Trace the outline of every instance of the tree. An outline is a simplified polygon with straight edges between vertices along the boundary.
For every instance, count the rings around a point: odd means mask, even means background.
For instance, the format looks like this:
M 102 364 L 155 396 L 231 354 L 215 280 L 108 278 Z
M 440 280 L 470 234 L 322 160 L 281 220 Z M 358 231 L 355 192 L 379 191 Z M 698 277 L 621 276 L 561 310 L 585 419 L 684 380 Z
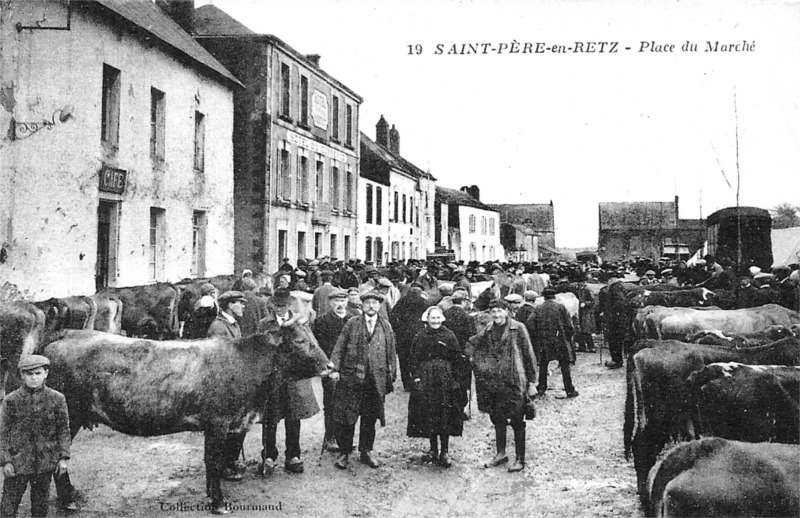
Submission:
M 772 217 L 772 228 L 778 229 L 794 227 L 800 226 L 800 206 L 794 206 L 788 203 L 783 203 L 771 209 Z

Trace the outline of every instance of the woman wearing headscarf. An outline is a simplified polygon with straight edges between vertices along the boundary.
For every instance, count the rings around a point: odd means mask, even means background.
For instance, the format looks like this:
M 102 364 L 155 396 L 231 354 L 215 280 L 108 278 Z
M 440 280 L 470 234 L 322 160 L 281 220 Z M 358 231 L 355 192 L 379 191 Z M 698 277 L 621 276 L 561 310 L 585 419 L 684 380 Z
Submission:
M 454 333 L 441 324 L 445 319 L 441 308 L 432 305 L 423 314 L 422 319 L 426 324 L 423 330 L 416 335 L 412 343 L 410 358 L 410 370 L 415 384 L 409 400 L 407 435 L 413 437 L 430 438 L 430 450 L 425 458 L 446 468 L 452 465 L 449 455 L 449 436 L 461 436 L 463 428 L 463 414 L 459 399 L 461 389 L 454 375 L 454 365 L 462 356 L 462 352 Z

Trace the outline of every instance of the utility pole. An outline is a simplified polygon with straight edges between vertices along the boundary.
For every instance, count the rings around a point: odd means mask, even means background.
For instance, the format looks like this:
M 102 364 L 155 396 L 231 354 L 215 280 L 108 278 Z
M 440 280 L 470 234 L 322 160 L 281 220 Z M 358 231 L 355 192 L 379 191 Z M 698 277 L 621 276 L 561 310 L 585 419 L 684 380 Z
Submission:
M 741 269 L 742 261 L 742 237 L 741 222 L 740 199 L 740 186 L 741 182 L 740 178 L 739 157 L 738 124 L 738 113 L 736 95 L 736 89 L 734 83 L 734 102 L 735 124 L 736 161 L 737 181 L 736 200 L 737 222 L 737 263 Z

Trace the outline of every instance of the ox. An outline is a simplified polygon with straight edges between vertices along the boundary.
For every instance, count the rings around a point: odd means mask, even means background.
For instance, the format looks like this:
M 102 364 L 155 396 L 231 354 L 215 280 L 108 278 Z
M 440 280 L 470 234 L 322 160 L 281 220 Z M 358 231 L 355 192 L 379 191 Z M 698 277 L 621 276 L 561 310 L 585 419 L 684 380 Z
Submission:
M 791 330 L 781 325 L 777 325 L 769 327 L 763 331 L 757 333 L 739 334 L 735 334 L 728 336 L 717 330 L 701 332 L 689 337 L 688 341 L 692 343 L 697 343 L 741 348 L 746 347 L 751 347 L 768 344 L 781 339 L 794 336 Z
M 710 364 L 690 375 L 688 381 L 697 399 L 699 423 L 703 435 L 710 435 L 728 439 L 752 442 L 777 442 L 797 444 L 800 440 L 800 367 L 747 365 L 731 362 Z
M 682 307 L 707 306 L 712 305 L 714 298 L 714 293 L 706 288 L 695 288 L 675 291 L 653 291 L 649 289 L 643 289 L 630 292 L 628 296 L 628 300 L 631 305 L 636 308 L 641 308 L 647 306 Z
M 800 447 L 795 445 L 730 441 L 719 438 L 709 438 L 678 445 L 669 452 L 650 473 L 648 484 L 651 504 L 647 509 L 647 516 L 680 517 L 787 517 L 800 515 Z
M 45 301 L 32 303 L 45 313 L 45 332 L 54 333 L 66 329 L 94 329 L 97 311 L 97 304 L 93 298 L 84 296 L 74 296 L 65 298 L 52 298 Z
M 699 370 L 709 363 L 732 361 L 755 365 L 800 365 L 800 339 L 788 338 L 769 345 L 745 349 L 733 349 L 715 346 L 683 343 L 676 341 L 639 341 L 630 352 L 627 376 L 627 394 L 625 406 L 624 435 L 625 458 L 633 454 L 640 496 L 646 498 L 645 483 L 648 472 L 655 462 L 658 455 L 668 440 L 684 440 L 696 438 L 692 422 L 693 412 L 691 392 L 686 380 L 693 371 Z
M 146 338 L 161 340 L 177 338 L 179 334 L 179 323 L 177 309 L 180 289 L 170 283 L 156 283 L 156 284 L 119 288 L 106 288 L 99 293 L 106 295 L 116 295 L 122 302 L 122 328 L 128 336 L 140 336 Z
M 0 401 L 4 399 L 7 387 L 11 391 L 20 385 L 20 381 L 16 366 L 20 358 L 31 354 L 36 350 L 44 336 L 45 317 L 43 312 L 35 306 L 27 302 L 22 301 L 0 302 Z
M 225 453 L 225 436 L 231 428 L 245 429 L 252 420 L 247 417 L 262 411 L 275 379 L 285 379 L 284 373 L 296 379 L 314 376 L 325 370 L 327 358 L 304 325 L 297 324 L 265 334 L 259 334 L 233 341 L 214 339 L 178 342 L 157 342 L 88 331 L 71 331 L 62 339 L 47 346 L 44 352 L 50 359 L 52 368 L 49 386 L 66 394 L 73 437 L 81 427 L 91 428 L 97 423 L 103 423 L 120 432 L 140 436 L 153 436 L 189 431 L 202 431 L 205 435 L 205 459 L 207 491 L 215 510 L 225 510 L 220 480 L 226 464 Z
M 92 297 L 97 306 L 97 313 L 94 326 L 94 330 L 106 332 L 114 334 L 121 334 L 122 330 L 122 315 L 123 307 L 121 299 L 116 295 L 109 293 L 99 293 Z

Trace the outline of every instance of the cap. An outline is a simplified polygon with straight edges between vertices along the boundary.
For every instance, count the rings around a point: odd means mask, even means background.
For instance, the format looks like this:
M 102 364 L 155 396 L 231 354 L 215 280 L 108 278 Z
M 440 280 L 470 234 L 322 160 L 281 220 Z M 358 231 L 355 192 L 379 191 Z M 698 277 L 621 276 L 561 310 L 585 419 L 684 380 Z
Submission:
M 374 299 L 382 303 L 384 300 L 384 296 L 378 292 L 374 290 L 363 293 L 360 297 L 361 301 L 365 301 L 369 299 Z
M 513 293 L 508 295 L 503 299 L 507 302 L 512 303 L 520 303 L 524 300 L 523 299 L 519 294 Z
M 220 305 L 223 305 L 238 301 L 245 302 L 247 301 L 241 291 L 227 291 L 220 296 L 218 300 Z
M 19 361 L 18 366 L 19 371 L 27 371 L 36 369 L 40 367 L 49 367 L 50 363 L 49 359 L 43 356 L 34 354 L 25 357 Z
M 528 290 L 523 293 L 523 299 L 527 301 L 533 301 L 538 297 L 538 293 L 532 290 Z
M 314 259 L 308 263 L 308 266 L 318 266 L 320 263 L 320 261 L 316 259 Z
M 389 279 L 385 277 L 381 277 L 378 281 L 378 286 L 381 287 L 386 287 L 390 288 L 394 285 L 393 284 Z
M 645 274 L 646 275 L 651 275 L 656 276 L 655 271 L 651 270 L 647 270 Z
M 461 290 L 457 290 L 452 294 L 451 299 L 454 302 L 459 302 L 463 300 L 468 300 L 469 296 L 466 292 Z
M 550 297 L 550 296 L 554 297 L 556 294 L 555 290 L 551 288 L 547 287 L 549 288 L 545 288 L 542 292 L 542 295 L 545 297 Z
M 356 287 L 352 286 L 354 287 L 349 287 L 346 291 L 347 294 L 354 293 L 359 293 L 359 291 L 358 287 Z
M 503 301 L 499 299 L 491 299 L 487 305 L 488 309 L 498 308 L 505 309 L 505 305 Z
M 304 277 L 308 274 L 302 270 L 297 270 L 295 273 L 296 276 L 299 277 Z
M 760 267 L 756 266 L 751 266 L 749 269 L 750 274 L 754 276 L 755 275 L 759 274 L 762 271 Z
M 662 273 L 662 276 L 668 275 L 672 275 L 673 271 L 671 268 L 667 268 L 667 269 L 662 270 L 661 275 Z
M 340 298 L 346 299 L 347 297 L 347 292 L 341 289 L 337 289 L 332 291 L 331 292 L 328 296 L 329 299 L 333 299 Z M 357 292 L 357 288 L 353 288 L 356 289 Z
M 291 293 L 288 289 L 284 288 L 279 288 L 274 291 L 273 295 L 269 301 L 274 305 L 289 305 L 291 300 Z

